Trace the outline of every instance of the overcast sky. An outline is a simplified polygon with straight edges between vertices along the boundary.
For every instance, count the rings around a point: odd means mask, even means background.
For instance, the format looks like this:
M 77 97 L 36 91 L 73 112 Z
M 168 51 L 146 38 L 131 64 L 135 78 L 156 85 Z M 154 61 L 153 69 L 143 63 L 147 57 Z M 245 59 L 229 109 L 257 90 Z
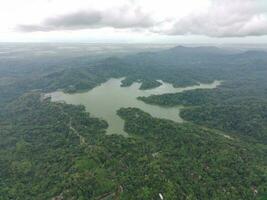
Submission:
M 174 42 L 185 43 L 267 43 L 267 0 L 0 0 L 0 41 L 3 42 L 111 42 L 155 42 L 170 43 Z

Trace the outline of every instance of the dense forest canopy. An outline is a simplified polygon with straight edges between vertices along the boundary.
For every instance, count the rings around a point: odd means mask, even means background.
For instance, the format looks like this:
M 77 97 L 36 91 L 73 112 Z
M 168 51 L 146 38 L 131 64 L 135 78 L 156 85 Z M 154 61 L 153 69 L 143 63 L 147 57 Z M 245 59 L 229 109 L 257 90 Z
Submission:
M 6 58 L 2 56 L 0 62 L 0 199 L 140 199 L 160 199 L 160 194 L 166 199 L 192 200 L 197 199 L 253 199 L 262 200 L 267 199 L 267 53 L 263 51 L 255 51 L 235 52 L 215 47 L 188 47 L 178 46 L 171 49 L 106 58 L 90 59 L 86 56 L 45 58 L 39 57 L 25 59 L 13 57 Z M 179 123 L 154 117 L 136 108 L 121 108 L 116 112 L 125 122 L 125 130 L 130 136 L 106 135 L 107 122 L 93 117 L 81 106 L 70 105 L 60 102 L 51 102 L 49 98 L 45 98 L 44 93 L 61 89 L 70 93 L 93 88 L 112 77 L 125 77 L 120 86 L 126 87 L 137 81 L 142 83 L 140 89 L 148 89 L 157 87 L 161 84 L 160 80 L 170 83 L 176 87 L 194 85 L 200 83 L 209 83 L 215 80 L 223 81 L 221 86 L 213 90 L 195 90 L 172 94 L 155 95 L 137 98 L 147 103 L 168 106 L 184 105 L 181 115 L 187 122 Z

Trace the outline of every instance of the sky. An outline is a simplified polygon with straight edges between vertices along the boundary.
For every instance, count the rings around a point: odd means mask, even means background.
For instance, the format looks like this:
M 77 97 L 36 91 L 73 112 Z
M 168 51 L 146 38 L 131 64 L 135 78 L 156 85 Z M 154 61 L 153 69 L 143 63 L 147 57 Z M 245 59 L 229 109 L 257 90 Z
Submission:
M 0 42 L 68 42 L 121 43 L 261 43 L 267 43 L 267 0 L 22 0 L 0 0 Z

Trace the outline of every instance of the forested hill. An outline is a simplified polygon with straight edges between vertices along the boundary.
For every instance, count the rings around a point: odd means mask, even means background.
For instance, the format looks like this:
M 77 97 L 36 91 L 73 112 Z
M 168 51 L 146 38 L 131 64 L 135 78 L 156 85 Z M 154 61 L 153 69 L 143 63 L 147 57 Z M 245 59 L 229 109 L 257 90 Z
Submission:
M 92 117 L 85 111 L 83 106 L 76 106 L 59 103 L 55 103 L 43 98 L 37 93 L 28 93 L 14 101 L 0 114 L 0 194 L 1 200 L 20 199 L 39 200 L 56 199 L 84 199 L 88 200 L 111 199 L 159 199 L 159 192 L 167 199 L 181 200 L 192 199 L 208 200 L 213 199 L 227 200 L 231 199 L 262 200 L 266 198 L 267 185 L 266 156 L 266 146 L 251 144 L 234 137 L 228 137 L 227 133 L 192 124 L 180 124 L 167 120 L 153 118 L 148 114 L 136 108 L 123 108 L 118 111 L 118 115 L 125 120 L 125 130 L 132 136 L 127 138 L 116 135 L 107 136 L 103 130 L 108 126 L 104 121 Z
M 171 49 L 154 52 L 139 53 L 118 58 L 112 57 L 96 61 L 89 60 L 86 56 L 73 57 L 68 55 L 51 59 L 35 57 L 20 58 L 13 54 L 0 60 L 0 200 L 18 199 L 41 200 L 53 199 L 90 199 L 94 200 L 115 199 L 159 199 L 159 194 L 163 195 L 164 199 L 185 200 L 207 200 L 211 199 L 230 200 L 240 199 L 249 200 L 265 200 L 267 196 L 267 101 L 267 53 L 260 51 L 234 52 L 214 47 L 198 47 L 192 48 L 179 46 Z M 169 106 L 184 105 L 181 115 L 187 123 L 176 123 L 170 120 L 157 119 L 136 108 L 121 108 L 116 112 L 125 122 L 124 129 L 130 137 L 104 134 L 108 124 L 103 120 L 92 117 L 83 107 L 53 102 L 42 93 L 59 89 L 69 92 L 91 89 L 110 78 L 125 76 L 121 86 L 126 87 L 138 80 L 142 82 L 140 89 L 149 89 L 160 85 L 159 79 L 171 83 L 175 86 L 180 86 L 211 82 L 215 80 L 222 80 L 222 85 L 213 90 L 196 90 L 173 94 L 165 94 L 138 98 L 147 103 Z
M 159 86 L 154 82 L 159 79 L 173 84 L 176 86 L 194 85 L 200 82 L 206 83 L 215 80 L 231 80 L 235 78 L 253 74 L 264 71 L 267 64 L 267 53 L 262 51 L 250 51 L 238 53 L 217 48 L 218 47 L 198 47 L 192 48 L 179 46 L 179 47 L 157 52 L 147 52 L 126 56 L 122 58 L 111 57 L 86 67 L 82 67 L 74 69 L 76 70 L 70 69 L 63 70 L 63 73 L 53 74 L 47 76 L 40 80 L 41 83 L 48 83 L 45 88 L 54 89 L 59 87 L 71 92 L 82 89 L 90 88 L 94 86 L 93 82 L 101 82 L 111 77 L 126 77 L 123 83 L 123 86 L 129 86 L 135 81 L 140 80 L 144 84 L 142 88 L 147 89 Z M 71 77 L 70 74 L 72 74 L 72 80 L 65 78 L 67 77 Z M 75 76 L 79 76 L 79 80 Z
M 112 77 L 126 77 L 123 83 L 123 86 L 131 85 L 134 81 L 139 80 L 144 83 L 140 88 L 147 89 L 160 85 L 156 80 L 160 79 L 171 83 L 175 86 L 181 86 L 197 84 L 199 82 L 211 82 L 216 79 L 219 80 L 232 80 L 238 77 L 250 75 L 254 76 L 255 73 L 263 73 L 267 64 L 267 53 L 262 51 L 250 51 L 239 53 L 229 51 L 215 47 L 187 47 L 179 46 L 171 49 L 154 52 L 146 52 L 122 57 L 122 58 L 111 57 L 103 60 L 95 62 L 85 57 L 66 57 L 42 59 L 38 57 L 21 60 L 21 58 L 7 59 L 0 60 L 0 91 L 1 93 L 0 102 L 7 101 L 22 94 L 26 91 L 38 89 L 45 91 L 53 91 L 59 89 L 63 89 L 68 92 L 74 92 L 79 90 L 90 89 Z

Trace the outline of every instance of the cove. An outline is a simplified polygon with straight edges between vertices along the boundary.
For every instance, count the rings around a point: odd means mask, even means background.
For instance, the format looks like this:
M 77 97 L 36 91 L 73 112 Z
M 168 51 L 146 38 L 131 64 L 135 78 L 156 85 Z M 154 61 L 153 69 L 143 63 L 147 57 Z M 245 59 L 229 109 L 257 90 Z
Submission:
M 140 109 L 150 114 L 154 117 L 168 119 L 178 122 L 184 121 L 180 118 L 179 113 L 182 106 L 169 107 L 154 105 L 147 104 L 137 99 L 137 97 L 142 96 L 149 96 L 153 94 L 176 93 L 188 90 L 201 89 L 212 89 L 217 87 L 222 82 L 218 81 L 208 84 L 204 84 L 200 83 L 199 85 L 185 87 L 179 88 L 174 88 L 171 84 L 161 81 L 162 85 L 156 88 L 148 90 L 139 90 L 141 83 L 135 83 L 128 87 L 121 87 L 121 82 L 123 78 L 116 79 L 112 78 L 106 82 L 86 92 L 70 94 L 58 91 L 48 94 L 51 98 L 52 101 L 63 101 L 69 104 L 80 105 L 84 105 L 89 113 L 94 117 L 100 118 L 108 122 L 107 134 L 119 134 L 128 135 L 123 131 L 124 122 L 116 113 L 117 110 L 123 107 L 135 107 Z

